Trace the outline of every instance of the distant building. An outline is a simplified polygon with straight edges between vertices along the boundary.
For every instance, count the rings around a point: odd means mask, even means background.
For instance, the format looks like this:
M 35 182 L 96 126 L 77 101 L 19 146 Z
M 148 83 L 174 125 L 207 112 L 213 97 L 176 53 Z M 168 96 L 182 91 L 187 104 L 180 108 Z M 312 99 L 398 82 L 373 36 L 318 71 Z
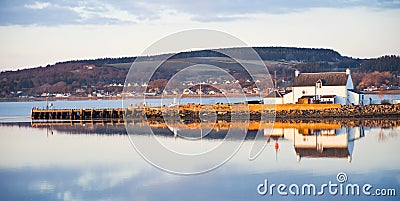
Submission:
M 91 70 L 95 68 L 95 65 L 87 64 L 88 65 L 84 65 L 83 68 L 86 69 Z
M 215 95 L 217 93 L 213 90 L 211 90 L 207 92 L 209 93 L 207 94 L 211 95 Z
M 184 89 L 182 94 L 186 95 L 190 94 L 194 94 L 194 92 L 192 90 L 188 89 Z
M 87 91 L 85 89 L 79 88 L 74 91 L 77 93 L 84 93 Z

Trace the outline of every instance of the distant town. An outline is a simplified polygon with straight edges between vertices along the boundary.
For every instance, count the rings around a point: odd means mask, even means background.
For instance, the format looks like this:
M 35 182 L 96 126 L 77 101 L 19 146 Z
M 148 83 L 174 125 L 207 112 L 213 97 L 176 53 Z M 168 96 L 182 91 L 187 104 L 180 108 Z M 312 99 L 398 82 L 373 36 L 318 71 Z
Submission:
M 150 82 L 138 80 L 134 82 L 124 81 L 132 63 L 137 57 L 111 58 L 62 62 L 47 66 L 0 73 L 0 100 L 34 100 L 57 99 L 119 99 L 123 97 L 132 97 L 149 96 L 156 97 L 174 95 L 197 96 L 223 96 L 227 94 L 246 94 L 246 96 L 260 96 L 265 102 L 272 101 L 277 104 L 306 103 L 375 104 L 384 102 L 393 103 L 398 99 L 392 96 L 400 93 L 400 56 L 385 56 L 373 59 L 355 59 L 343 56 L 333 50 L 323 49 L 272 47 L 255 48 L 260 55 L 269 71 L 273 85 L 265 89 L 261 89 L 256 86 L 262 81 L 252 79 L 243 69 L 227 60 L 221 59 L 221 55 L 217 55 L 212 51 L 206 50 L 180 53 L 165 64 L 164 68 L 155 74 L 154 78 Z M 232 75 L 232 79 L 215 78 L 206 80 L 201 82 L 188 79 L 176 86 L 165 88 L 171 76 L 185 67 L 182 63 L 196 63 L 196 58 L 207 58 L 208 63 L 223 68 Z M 149 62 L 157 60 L 157 55 L 146 58 Z M 240 51 L 240 48 L 234 48 L 229 51 Z M 240 86 L 240 90 L 234 86 Z

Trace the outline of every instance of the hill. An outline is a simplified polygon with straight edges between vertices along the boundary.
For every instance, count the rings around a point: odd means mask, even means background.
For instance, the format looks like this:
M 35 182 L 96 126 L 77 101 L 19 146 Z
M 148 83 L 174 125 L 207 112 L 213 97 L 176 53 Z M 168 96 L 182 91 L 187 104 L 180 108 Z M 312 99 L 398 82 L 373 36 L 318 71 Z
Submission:
M 0 72 L 0 98 L 9 98 L 23 96 L 39 96 L 45 93 L 68 93 L 80 96 L 86 96 L 93 93 L 114 94 L 121 92 L 127 74 L 131 65 L 138 57 L 123 57 L 119 58 L 103 58 L 88 60 L 80 60 L 61 62 L 44 67 L 40 67 L 13 71 Z M 283 85 L 289 86 L 293 77 L 293 71 L 296 68 L 303 72 L 336 71 L 344 71 L 345 68 L 350 67 L 355 74 L 354 78 L 357 86 L 361 83 L 362 79 L 368 74 L 375 71 L 390 72 L 384 76 L 390 75 L 393 78 L 383 79 L 384 84 L 398 84 L 396 77 L 399 73 L 400 65 L 400 57 L 396 56 L 386 56 L 374 59 L 356 59 L 344 56 L 333 50 L 327 49 L 280 47 L 255 47 L 254 49 L 261 57 L 271 73 L 277 71 L 277 80 L 282 81 Z M 187 66 L 187 63 L 197 63 L 200 59 L 207 64 L 218 66 L 228 71 L 238 80 L 243 84 L 249 77 L 241 67 L 232 63 L 227 56 L 212 50 L 202 50 L 198 51 L 184 52 L 175 54 L 140 57 L 143 62 L 154 62 L 166 56 L 171 56 L 170 60 L 163 65 L 153 76 L 153 80 L 167 80 L 177 72 Z M 241 59 L 248 60 L 248 55 L 243 54 L 243 48 L 230 48 L 223 51 L 233 53 Z M 370 82 L 364 81 L 362 86 L 365 87 Z M 380 84 L 372 81 L 371 83 Z
M 281 61 L 290 61 L 313 62 L 328 62 L 349 61 L 353 61 L 353 59 L 348 57 L 341 56 L 338 52 L 330 49 L 314 48 L 306 48 L 284 47 L 254 47 L 253 49 L 258 53 L 262 60 Z M 104 58 L 85 60 L 80 60 L 61 62 L 55 64 L 70 63 L 83 63 L 92 64 L 97 66 L 101 66 L 107 64 L 131 63 L 138 57 L 123 57 L 119 58 Z M 227 56 L 213 50 L 200 50 L 198 51 L 182 52 L 174 54 L 165 54 L 167 55 L 171 55 L 173 59 L 177 59 L 199 57 L 225 57 Z M 220 49 L 228 53 L 232 53 L 240 59 L 248 59 L 248 55 L 245 55 L 243 50 L 244 48 L 239 47 L 237 48 L 230 48 Z M 165 55 L 156 55 L 152 56 L 144 57 L 141 58 L 152 60 L 159 60 L 160 58 L 164 58 Z

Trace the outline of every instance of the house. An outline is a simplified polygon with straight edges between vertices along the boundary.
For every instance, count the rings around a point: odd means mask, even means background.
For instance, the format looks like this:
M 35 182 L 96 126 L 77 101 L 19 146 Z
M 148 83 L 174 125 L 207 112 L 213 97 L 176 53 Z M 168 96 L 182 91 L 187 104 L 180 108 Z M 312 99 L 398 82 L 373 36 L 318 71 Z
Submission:
M 217 93 L 213 90 L 211 90 L 207 92 L 209 93 L 207 94 L 211 95 L 215 95 Z
M 83 65 L 83 68 L 89 70 L 91 70 L 95 68 L 95 65 L 89 64 L 85 65 Z
M 194 94 L 194 92 L 192 90 L 188 89 L 184 89 L 182 94 L 186 95 L 190 94 Z
M 353 81 L 352 81 L 350 68 L 349 68 L 344 72 L 332 72 L 310 73 L 300 73 L 300 71 L 296 70 L 292 88 L 292 92 L 284 95 L 283 100 L 283 104 L 298 103 L 308 104 L 309 103 L 335 103 L 343 105 L 351 104 L 348 91 L 354 89 Z

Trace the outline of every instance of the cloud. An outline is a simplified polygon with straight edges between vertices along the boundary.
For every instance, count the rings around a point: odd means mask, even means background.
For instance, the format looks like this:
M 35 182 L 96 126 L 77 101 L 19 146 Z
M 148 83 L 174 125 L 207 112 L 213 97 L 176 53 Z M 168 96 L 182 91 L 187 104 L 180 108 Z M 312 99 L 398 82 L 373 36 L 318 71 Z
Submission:
M 191 19 L 195 21 L 204 22 L 220 22 L 233 21 L 243 19 L 249 19 L 254 18 L 250 15 L 221 15 L 211 16 L 197 15 L 191 18 Z
M 211 0 L 196 1 L 176 0 L 165 1 L 161 0 L 156 0 L 148 1 L 142 0 L 132 1 L 116 0 L 112 1 L 104 0 L 97 1 L 91 0 L 81 0 L 75 1 L 53 0 L 46 2 L 27 0 L 18 1 L 6 0 L 0 2 L 0 25 L 29 25 L 33 24 L 49 26 L 71 24 L 110 24 L 133 23 L 146 23 L 155 20 L 162 20 L 166 10 L 173 11 L 179 15 L 187 17 L 186 21 L 212 22 L 225 21 L 232 21 L 249 18 L 257 14 L 282 14 L 296 12 L 301 12 L 316 8 L 337 8 L 362 7 L 374 9 L 400 9 L 400 0 L 255 0 L 251 1 L 245 0 L 223 0 L 219 1 Z
M 256 0 L 252 1 L 244 0 L 237 0 L 233 1 L 227 0 L 215 1 L 211 0 L 187 2 L 183 0 L 173 0 L 165 4 L 178 11 L 190 13 L 194 15 L 194 19 L 201 19 L 202 21 L 206 18 L 215 19 L 219 19 L 218 16 L 224 16 L 224 19 L 230 18 L 230 15 L 232 20 L 241 19 L 234 16 L 242 15 L 240 16 L 259 14 L 279 14 L 304 11 L 315 8 L 337 8 L 360 7 L 375 8 L 379 9 L 388 8 L 400 8 L 400 0 Z M 163 4 L 161 0 L 157 0 L 158 4 Z
M 30 185 L 30 189 L 36 191 L 37 191 L 41 193 L 50 193 L 54 191 L 55 187 L 55 185 L 48 181 L 38 181 L 36 182 L 35 182 L 31 184 Z
M 80 17 L 78 21 L 85 23 L 95 20 L 102 21 L 102 22 L 111 20 L 115 22 L 130 22 L 134 23 L 138 21 L 138 17 L 134 15 L 134 14 L 124 10 L 119 9 L 115 7 L 110 4 L 102 3 L 100 3 L 96 5 L 92 5 L 74 6 L 68 7 L 68 9 L 74 12 Z
M 32 9 L 36 9 L 40 10 L 48 7 L 51 5 L 49 2 L 34 2 L 34 4 L 28 4 L 24 5 L 25 8 Z
M 91 172 L 85 172 L 76 180 L 76 184 L 82 188 L 84 190 L 102 190 L 114 187 L 138 175 L 138 172 L 129 168 L 119 168 L 121 169 L 109 171 L 111 170 L 106 171 L 102 170 L 94 174 Z

